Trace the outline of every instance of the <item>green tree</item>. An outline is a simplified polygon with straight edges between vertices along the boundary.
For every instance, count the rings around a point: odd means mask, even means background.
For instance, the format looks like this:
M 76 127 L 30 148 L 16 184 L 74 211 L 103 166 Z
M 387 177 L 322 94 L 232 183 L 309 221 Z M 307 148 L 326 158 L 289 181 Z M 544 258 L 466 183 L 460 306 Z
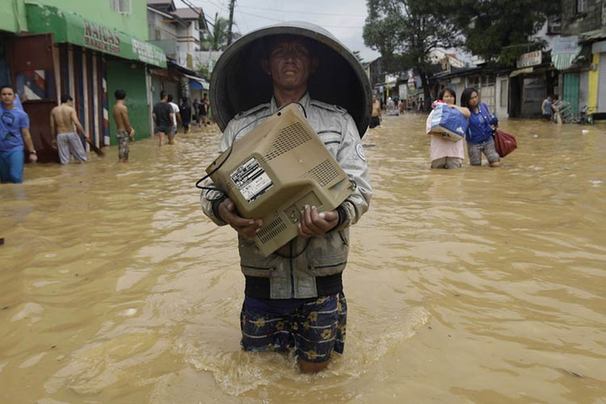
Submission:
M 368 15 L 365 22 L 363 37 L 366 45 L 381 53 L 385 72 L 394 72 L 413 68 L 420 77 L 424 91 L 425 105 L 429 109 L 430 99 L 429 78 L 432 68 L 430 57 L 433 50 L 440 48 L 448 48 L 461 45 L 462 41 L 452 21 L 446 18 L 442 12 L 445 8 L 443 3 L 451 3 L 447 0 L 367 0 Z
M 460 28 L 460 32 L 466 37 L 465 47 L 474 54 L 480 56 L 488 62 L 497 62 L 501 64 L 508 65 L 514 62 L 520 54 L 535 50 L 541 49 L 544 45 L 541 40 L 531 38 L 532 35 L 536 34 L 548 18 L 554 16 L 559 16 L 561 12 L 561 1 L 552 0 L 457 0 L 446 3 L 444 10 L 452 24 Z
M 208 80 L 209 78 L 210 80 L 210 73 L 207 65 L 200 65 L 198 68 L 198 73 L 204 78 Z
M 215 14 L 214 24 L 208 23 L 212 26 L 212 30 L 207 33 L 205 38 L 202 42 L 203 48 L 207 50 L 223 50 L 227 46 L 228 30 L 229 23 L 228 20 L 222 17 L 218 17 L 218 14 Z

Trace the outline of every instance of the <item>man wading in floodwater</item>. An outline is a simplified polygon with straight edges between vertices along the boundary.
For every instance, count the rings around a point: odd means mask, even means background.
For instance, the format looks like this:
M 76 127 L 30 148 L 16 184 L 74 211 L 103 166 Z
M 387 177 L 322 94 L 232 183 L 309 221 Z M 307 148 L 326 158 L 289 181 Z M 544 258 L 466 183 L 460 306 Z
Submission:
M 51 133 L 54 137 L 53 144 L 57 146 L 61 164 L 68 164 L 70 161 L 70 156 L 81 162 L 87 161 L 87 153 L 78 134 L 79 132 L 90 141 L 90 136 L 86 133 L 79 120 L 73 102 L 73 97 L 64 94 L 61 98 L 61 105 L 52 108 L 50 117 Z
M 229 225 L 238 232 L 241 268 L 246 278 L 245 296 L 241 314 L 242 346 L 245 351 L 285 351 L 293 347 L 301 372 L 317 372 L 327 367 L 333 351 L 343 353 L 347 308 L 342 283 L 342 273 L 346 266 L 349 246 L 349 226 L 355 224 L 368 209 L 372 191 L 368 177 L 367 163 L 360 140 L 360 132 L 367 129 L 370 107 L 370 89 L 366 77 L 354 57 L 328 33 L 317 27 L 299 23 L 274 26 L 253 32 L 242 38 L 223 54 L 214 70 L 225 72 L 214 76 L 210 87 L 224 92 L 228 85 L 245 99 L 240 105 L 226 105 L 228 98 L 211 91 L 211 103 L 219 125 L 224 130 L 220 151 L 227 150 L 237 134 L 239 139 L 281 108 L 291 103 L 300 103 L 305 111 L 307 119 L 329 151 L 348 175 L 354 186 L 352 194 L 334 210 L 319 213 L 315 206 L 306 206 L 300 217 L 299 235 L 267 258 L 262 255 L 252 240 L 262 225 L 261 219 L 245 219 L 238 214 L 232 201 L 224 194 L 215 190 L 204 190 L 201 200 L 204 213 L 218 225 Z M 240 66 L 254 66 L 248 70 L 254 77 L 234 78 L 230 69 L 242 70 Z

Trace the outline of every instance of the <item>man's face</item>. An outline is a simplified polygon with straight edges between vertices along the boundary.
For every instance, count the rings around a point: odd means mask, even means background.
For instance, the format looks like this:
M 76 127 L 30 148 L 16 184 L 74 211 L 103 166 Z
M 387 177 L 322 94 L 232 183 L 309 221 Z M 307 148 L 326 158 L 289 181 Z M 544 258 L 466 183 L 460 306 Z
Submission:
M 314 62 L 309 50 L 301 39 L 291 38 L 285 38 L 274 43 L 269 54 L 268 64 L 265 68 L 267 73 L 271 75 L 274 86 L 286 90 L 297 90 L 306 89 L 309 76 L 314 68 Z
M 10 88 L 5 88 L 1 90 L 0 95 L 2 102 L 6 105 L 10 105 L 14 102 L 15 96 L 13 90 Z

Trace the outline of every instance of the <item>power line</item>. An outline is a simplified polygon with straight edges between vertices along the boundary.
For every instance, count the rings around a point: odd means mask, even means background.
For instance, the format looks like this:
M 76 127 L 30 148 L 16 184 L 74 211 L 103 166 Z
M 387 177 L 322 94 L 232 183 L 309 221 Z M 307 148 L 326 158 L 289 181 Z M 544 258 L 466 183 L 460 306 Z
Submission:
M 256 7 L 250 6 L 246 6 L 238 5 L 239 8 L 246 8 L 254 10 L 263 11 L 269 11 L 281 13 L 295 13 L 302 14 L 323 15 L 328 16 L 351 17 L 364 18 L 367 16 L 361 15 L 346 14 L 338 13 L 328 13 L 316 12 L 304 10 L 282 10 L 267 8 Z
M 246 12 L 239 10 L 239 13 L 256 17 L 266 19 L 272 21 L 280 22 L 284 22 L 284 19 L 278 19 L 264 16 Z
M 239 13 L 256 17 L 272 21 L 279 22 L 283 22 L 288 21 L 285 19 L 281 19 L 273 18 L 256 14 L 243 11 L 239 10 Z M 333 25 L 322 24 L 323 27 L 336 28 L 340 28 L 357 29 L 361 28 L 361 25 L 355 26 Z

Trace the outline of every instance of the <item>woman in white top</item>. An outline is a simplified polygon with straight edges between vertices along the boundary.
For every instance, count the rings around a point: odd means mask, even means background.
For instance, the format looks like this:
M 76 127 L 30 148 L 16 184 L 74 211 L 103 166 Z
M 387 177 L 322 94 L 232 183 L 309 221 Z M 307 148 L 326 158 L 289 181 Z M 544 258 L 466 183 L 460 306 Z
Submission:
M 427 132 L 430 136 L 430 150 L 431 168 L 439 168 L 450 169 L 462 167 L 464 158 L 464 142 L 461 140 L 454 142 L 445 138 L 439 134 L 434 134 L 430 133 L 430 127 L 431 119 L 427 119 Z M 469 108 L 456 106 L 456 95 L 455 91 L 449 88 L 445 88 L 440 92 L 438 101 L 446 104 L 453 108 L 457 109 L 468 119 L 470 115 Z

